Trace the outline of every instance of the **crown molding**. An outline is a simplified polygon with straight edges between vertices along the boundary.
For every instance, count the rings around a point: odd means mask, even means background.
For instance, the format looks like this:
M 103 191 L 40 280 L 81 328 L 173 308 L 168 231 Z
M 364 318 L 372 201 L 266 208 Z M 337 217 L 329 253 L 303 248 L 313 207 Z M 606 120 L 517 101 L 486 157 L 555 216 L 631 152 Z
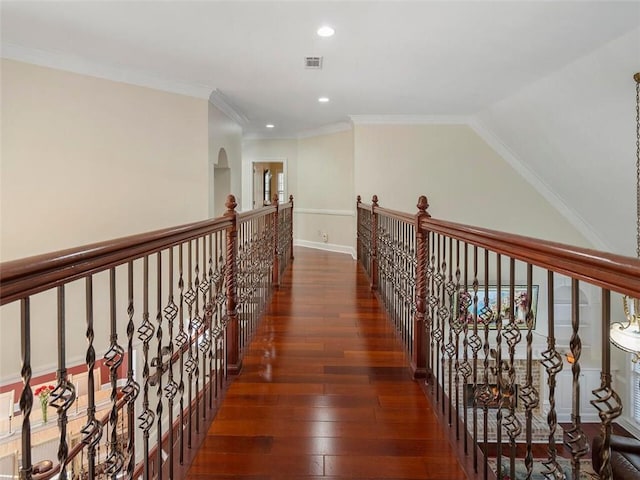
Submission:
M 551 189 L 548 184 L 537 175 L 526 165 L 517 158 L 517 157 L 505 143 L 485 125 L 477 118 L 472 118 L 469 123 L 469 127 L 491 147 L 495 151 L 565 218 L 575 228 L 596 248 L 605 251 L 612 251 L 611 247 L 601 238 L 589 223 L 585 220 L 574 210 L 567 205 L 564 200 Z
M 21 46 L 5 42 L 2 46 L 0 55 L 4 58 L 75 73 L 158 90 L 197 98 L 208 99 L 213 88 L 207 85 L 195 84 L 164 79 L 153 75 L 146 72 L 101 64 L 86 59 L 79 56 Z
M 265 133 L 245 133 L 242 139 L 243 141 L 266 140 L 275 140 L 273 141 L 282 140 L 297 140 L 298 137 L 295 135 L 281 135 Z
M 305 130 L 298 133 L 297 138 L 302 139 L 325 135 L 347 131 L 352 130 L 352 124 L 349 122 L 337 122 L 337 123 L 326 125 L 313 129 Z
M 462 125 L 469 124 L 470 118 L 467 116 L 459 115 L 350 115 L 351 122 L 355 125 Z
M 248 118 L 237 105 L 236 105 L 224 94 L 219 89 L 214 89 L 209 96 L 209 102 L 225 114 L 231 119 L 241 126 L 247 125 L 249 122 Z
M 248 133 L 243 136 L 243 141 L 260 140 L 296 140 L 309 138 L 352 130 L 354 126 L 349 122 L 337 122 L 337 123 L 326 125 L 313 129 L 304 130 L 296 134 L 282 134 L 278 135 L 277 133 Z

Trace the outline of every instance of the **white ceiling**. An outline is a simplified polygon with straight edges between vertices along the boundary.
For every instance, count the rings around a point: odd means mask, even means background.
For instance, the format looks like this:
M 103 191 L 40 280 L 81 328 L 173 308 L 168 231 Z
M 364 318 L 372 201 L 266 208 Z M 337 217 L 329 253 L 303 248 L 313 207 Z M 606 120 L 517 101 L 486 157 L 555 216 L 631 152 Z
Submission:
M 293 136 L 303 131 L 347 120 L 349 115 L 467 115 L 482 111 L 640 25 L 640 2 L 476 1 L 296 2 L 242 1 L 100 2 L 1 2 L 1 35 L 3 56 L 63 67 L 87 73 L 206 97 L 217 88 L 248 120 L 243 129 L 248 135 Z M 324 68 L 320 71 L 303 69 L 303 57 L 310 55 L 324 56 Z M 335 37 L 324 39 L 316 36 L 316 29 L 326 22 L 336 29 Z M 330 104 L 318 104 L 318 96 L 330 96 Z M 269 132 L 263 126 L 273 122 L 277 127 Z

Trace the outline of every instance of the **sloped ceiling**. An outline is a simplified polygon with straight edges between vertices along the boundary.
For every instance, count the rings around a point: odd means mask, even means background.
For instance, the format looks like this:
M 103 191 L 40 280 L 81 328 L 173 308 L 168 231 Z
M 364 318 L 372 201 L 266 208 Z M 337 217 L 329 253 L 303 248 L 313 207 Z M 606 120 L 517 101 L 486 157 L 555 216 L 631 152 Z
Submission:
M 640 70 L 640 2 L 594 1 L 424 1 L 332 2 L 212 1 L 40 2 L 0 2 L 1 56 L 204 98 L 215 91 L 248 135 L 286 137 L 348 120 L 350 115 L 454 116 L 467 119 L 548 197 L 597 247 L 634 255 L 635 194 L 634 189 L 634 72 Z M 324 55 L 324 67 L 320 72 L 303 69 L 303 56 Z M 336 36 L 322 40 L 314 32 L 325 22 L 336 28 Z M 323 94 L 332 98 L 328 104 L 319 104 L 316 99 Z M 276 129 L 265 131 L 265 123 L 275 123 Z
M 529 172 L 534 185 L 548 188 L 553 194 L 552 202 L 599 248 L 635 257 L 636 189 L 635 83 L 632 77 L 633 73 L 640 70 L 640 27 L 567 65 L 550 75 L 529 85 L 475 116 L 478 124 L 494 134 L 513 155 Z

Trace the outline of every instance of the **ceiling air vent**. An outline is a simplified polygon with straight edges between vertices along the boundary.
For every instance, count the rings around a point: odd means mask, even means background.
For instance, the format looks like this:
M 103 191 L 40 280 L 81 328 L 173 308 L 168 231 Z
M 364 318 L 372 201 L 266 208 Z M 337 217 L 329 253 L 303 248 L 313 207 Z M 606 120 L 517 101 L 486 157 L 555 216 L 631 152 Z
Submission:
M 311 57 L 305 57 L 305 68 L 310 69 L 322 69 L 322 63 L 323 57 L 313 56 L 309 56 Z

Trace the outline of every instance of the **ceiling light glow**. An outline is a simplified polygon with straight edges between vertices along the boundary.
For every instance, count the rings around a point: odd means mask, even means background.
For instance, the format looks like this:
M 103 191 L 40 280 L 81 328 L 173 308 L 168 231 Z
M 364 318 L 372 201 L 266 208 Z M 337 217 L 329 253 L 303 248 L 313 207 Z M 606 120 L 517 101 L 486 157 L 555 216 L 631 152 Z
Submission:
M 271 129 L 275 127 L 275 125 L 273 124 L 266 124 L 265 127 Z
M 318 102 L 322 103 L 326 103 L 330 101 L 331 100 L 327 97 L 322 96 L 324 97 L 318 97 Z
M 321 27 L 317 30 L 317 34 L 321 37 L 330 37 L 334 35 L 335 31 L 332 27 L 326 25 Z

